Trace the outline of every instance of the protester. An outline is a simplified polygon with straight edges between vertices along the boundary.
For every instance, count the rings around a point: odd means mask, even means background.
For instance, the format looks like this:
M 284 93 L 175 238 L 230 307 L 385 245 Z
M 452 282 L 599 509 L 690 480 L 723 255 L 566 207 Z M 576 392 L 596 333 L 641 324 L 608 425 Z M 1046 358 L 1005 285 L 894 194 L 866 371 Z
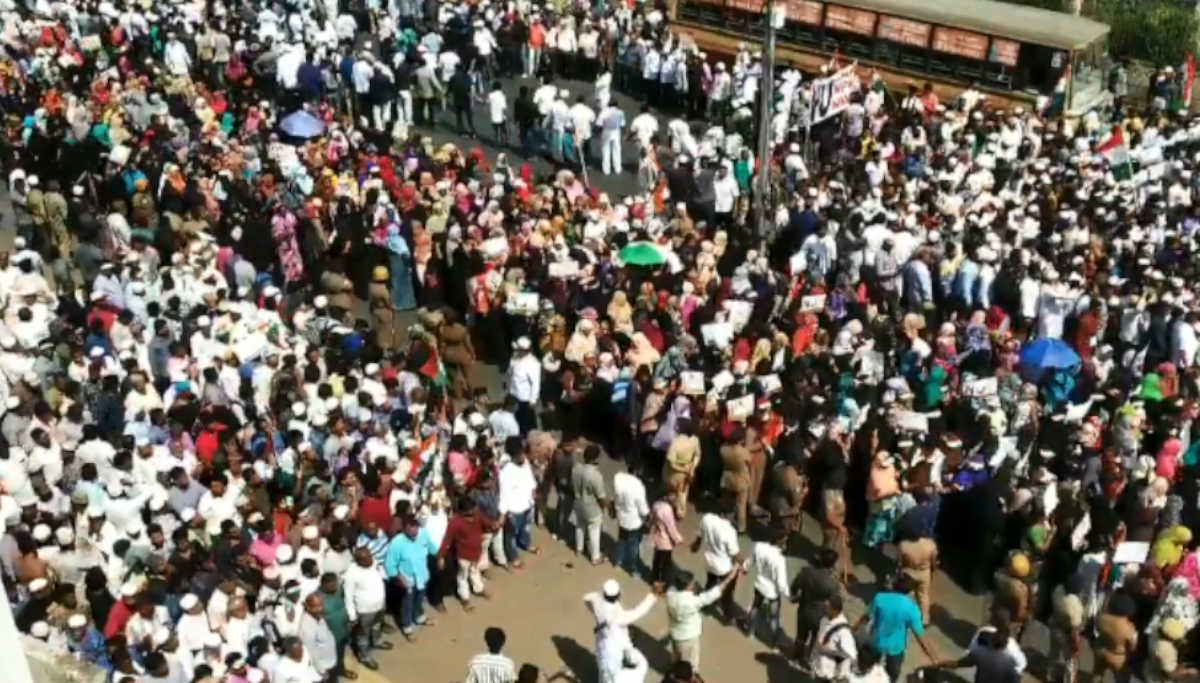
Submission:
M 742 45 L 729 60 L 705 53 L 654 4 L 564 8 L 451 3 L 137 6 L 70 2 L 4 9 L 0 91 L 8 121 L 0 147 L 16 238 L 0 256 L 0 564 L 19 630 L 121 678 L 307 681 L 347 676 L 345 650 L 370 669 L 392 623 L 411 641 L 453 583 L 465 610 L 486 592 L 484 571 L 534 564 L 540 516 L 597 565 L 606 532 L 618 538 L 617 564 L 665 589 L 680 681 L 698 681 L 699 602 L 735 619 L 734 584 L 747 568 L 741 532 L 756 574 L 750 627 L 766 616 L 776 634 L 784 595 L 799 604 L 793 659 L 825 678 L 898 678 L 908 638 L 933 620 L 936 566 L 974 592 L 996 591 L 991 623 L 962 664 L 999 679 L 1024 670 L 1023 629 L 1042 618 L 1052 627 L 1051 667 L 1074 677 L 1090 639 L 1097 672 L 1165 679 L 1192 671 L 1200 565 L 1197 550 L 1197 249 L 1200 125 L 1174 102 L 1191 89 L 1192 68 L 1157 68 L 1143 107 L 1124 60 L 1113 67 L 1112 101 L 1075 117 L 918 83 L 899 102 L 875 73 L 830 118 L 810 121 L 814 82 L 840 65 L 807 74 L 787 62 L 766 74 L 761 55 Z M 851 578 L 852 544 L 901 576 L 870 599 L 871 644 L 834 662 L 827 638 Z M 627 624 L 645 611 L 624 609 L 609 586 L 591 600 L 603 680 L 645 677 L 646 658 L 628 643 Z M 681 589 L 673 555 L 696 505 L 708 581 L 704 593 Z M 810 513 L 819 519 L 822 546 L 788 587 L 781 568 Z M 444 141 L 448 129 L 474 137 L 476 108 L 486 112 L 495 144 L 507 146 L 512 123 L 522 147 L 497 154 Z M 765 78 L 776 84 L 765 159 L 749 148 Z M 500 368 L 503 400 L 492 405 L 480 371 L 485 362 Z M 648 530 L 654 552 L 648 573 L 641 543 Z

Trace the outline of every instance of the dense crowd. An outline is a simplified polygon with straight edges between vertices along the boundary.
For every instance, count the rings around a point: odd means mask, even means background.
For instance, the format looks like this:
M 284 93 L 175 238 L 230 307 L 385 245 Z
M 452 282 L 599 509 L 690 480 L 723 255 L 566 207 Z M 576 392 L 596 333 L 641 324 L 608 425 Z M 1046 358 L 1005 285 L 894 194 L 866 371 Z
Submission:
M 1113 106 L 1062 119 L 1054 108 L 998 108 L 974 90 L 942 103 L 931 86 L 895 94 L 874 74 L 839 115 L 808 127 L 810 75 L 787 64 L 776 70 L 769 159 L 751 152 L 763 63 L 747 46 L 725 62 L 671 29 L 663 6 L 424 2 L 139 4 L 103 1 L 0 6 L 1 155 L 17 238 L 0 257 L 0 567 L 19 631 L 102 669 L 117 683 L 303 683 L 350 678 L 345 653 L 372 670 L 390 632 L 415 643 L 431 609 L 486 599 L 490 567 L 520 567 L 540 524 L 598 565 L 605 526 L 616 526 L 613 563 L 650 583 L 645 599 L 626 607 L 615 579 L 583 599 L 595 620 L 597 674 L 603 683 L 645 680 L 648 664 L 627 628 L 663 601 L 675 660 L 664 681 L 699 683 L 703 609 L 783 647 L 781 605 L 798 602 L 789 654 L 797 667 L 824 681 L 897 681 L 911 631 L 932 667 L 975 667 L 977 681 L 1016 681 L 1026 668 L 1021 634 L 1036 619 L 1052 632 L 1043 678 L 1074 681 L 1089 641 L 1091 672 L 1156 681 L 1195 677 L 1200 561 L 1193 530 L 1200 521 L 1196 269 L 1200 138 L 1190 115 L 1171 106 L 1189 86 L 1185 68 L 1157 72 L 1143 109 L 1120 65 L 1110 80 Z M 937 565 L 975 592 L 994 592 L 992 615 L 962 657 L 944 660 L 926 640 Z M 852 544 L 866 545 L 889 569 L 858 624 L 842 613 Z M 504 657 L 505 631 L 489 626 L 467 681 L 533 683 L 539 670 Z M 446 126 L 475 138 L 478 104 L 503 155 L 436 141 Z M 786 574 L 808 515 L 820 520 L 821 544 L 794 578 Z M 770 168 L 769 216 L 753 213 L 750 185 Z M 620 197 L 599 190 L 599 176 L 636 174 L 636 190 Z M 503 399 L 492 401 L 479 373 L 484 362 L 504 372 Z M 704 556 L 703 583 L 674 564 L 687 548 Z M 733 587 L 752 574 L 754 602 L 737 606 Z M 695 538 L 680 533 L 688 516 L 701 515 Z M 623 143 L 635 147 L 637 166 L 623 166 Z M 614 90 L 645 103 L 625 112 Z M 521 80 L 510 110 L 506 84 Z

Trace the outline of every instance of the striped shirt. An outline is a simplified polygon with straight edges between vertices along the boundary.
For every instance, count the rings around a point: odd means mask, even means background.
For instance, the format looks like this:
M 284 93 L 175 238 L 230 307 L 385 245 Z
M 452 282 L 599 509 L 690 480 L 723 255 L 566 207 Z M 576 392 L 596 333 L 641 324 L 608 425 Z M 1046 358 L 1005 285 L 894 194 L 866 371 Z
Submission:
M 366 546 L 369 550 L 374 558 L 377 566 L 382 567 L 387 553 L 387 549 L 389 545 L 389 539 L 386 534 L 380 533 L 373 537 L 368 536 L 364 533 L 359 536 L 356 546 Z
M 470 660 L 468 674 L 464 683 L 513 683 L 517 680 L 513 661 L 507 657 L 499 654 L 483 653 L 475 656 Z

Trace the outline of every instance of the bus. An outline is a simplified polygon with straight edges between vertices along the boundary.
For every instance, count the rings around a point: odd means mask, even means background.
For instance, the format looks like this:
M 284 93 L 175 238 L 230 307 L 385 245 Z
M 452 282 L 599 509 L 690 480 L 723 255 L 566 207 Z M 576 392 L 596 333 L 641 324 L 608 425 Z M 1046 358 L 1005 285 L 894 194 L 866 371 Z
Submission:
M 876 70 L 890 86 L 904 86 L 932 82 L 944 90 L 970 87 L 1010 103 L 1040 107 L 1057 93 L 1063 95 L 1063 113 L 1075 116 L 1103 103 L 1108 67 L 1106 49 L 1109 26 L 1088 18 L 1027 6 L 984 0 L 863 0 L 775 0 L 785 17 L 782 28 L 777 29 L 777 62 L 790 62 L 807 71 L 815 71 L 835 54 L 845 61 L 857 61 L 861 68 Z M 719 54 L 735 54 L 742 43 L 761 42 L 766 18 L 766 0 L 675 0 L 670 10 L 677 32 L 688 34 L 703 51 Z

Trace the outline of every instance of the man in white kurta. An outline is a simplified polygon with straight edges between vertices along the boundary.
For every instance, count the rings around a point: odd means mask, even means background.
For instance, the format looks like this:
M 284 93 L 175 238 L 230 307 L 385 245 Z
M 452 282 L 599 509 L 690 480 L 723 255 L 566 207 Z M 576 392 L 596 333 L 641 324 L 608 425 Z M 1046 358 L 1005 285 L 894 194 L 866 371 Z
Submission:
M 628 630 L 628 626 L 645 616 L 656 601 L 657 596 L 651 592 L 634 608 L 628 609 L 620 604 L 620 586 L 614 579 L 605 582 L 601 593 L 592 592 L 584 596 L 584 600 L 595 618 L 596 657 L 600 683 L 621 683 L 626 660 L 636 660 L 640 655 L 633 646 Z

